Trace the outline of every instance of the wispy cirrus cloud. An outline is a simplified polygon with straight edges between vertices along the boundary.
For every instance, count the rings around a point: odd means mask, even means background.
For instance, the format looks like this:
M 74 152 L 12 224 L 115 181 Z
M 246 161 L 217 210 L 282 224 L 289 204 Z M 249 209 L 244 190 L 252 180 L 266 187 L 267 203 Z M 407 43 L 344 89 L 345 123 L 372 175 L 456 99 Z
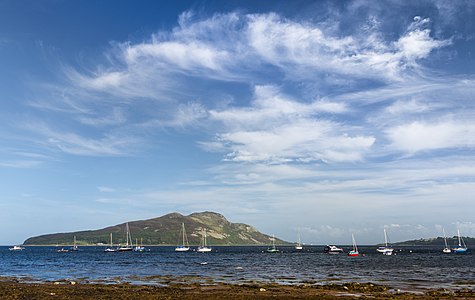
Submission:
M 339 20 L 328 19 L 323 22 L 287 18 L 275 13 L 245 14 L 234 12 L 202 17 L 192 12 L 184 12 L 179 18 L 177 26 L 171 30 L 159 32 L 140 43 L 123 42 L 115 43 L 105 54 L 107 60 L 102 64 L 81 70 L 70 67 L 63 68 L 69 85 L 56 103 L 83 125 L 106 131 L 95 135 L 101 138 L 81 138 L 81 134 L 56 134 L 48 142 L 64 152 L 81 155 L 89 153 L 118 155 L 134 138 L 123 136 L 117 138 L 114 129 L 120 126 L 133 137 L 140 136 L 143 128 L 202 130 L 215 139 L 199 142 L 203 149 L 224 151 L 226 161 L 241 162 L 268 162 L 277 163 L 322 161 L 327 162 L 362 161 L 375 154 L 388 154 L 383 148 L 389 142 L 391 151 L 413 152 L 419 149 L 436 149 L 461 145 L 456 139 L 443 138 L 440 142 L 432 142 L 433 146 L 409 146 L 413 139 L 418 139 L 418 133 L 405 133 L 417 127 L 421 133 L 429 130 L 428 126 L 413 127 L 416 121 L 403 115 L 424 116 L 423 124 L 431 124 L 430 114 L 444 103 L 445 99 L 435 100 L 430 98 L 441 89 L 447 90 L 448 85 L 432 79 L 421 62 L 434 51 L 451 45 L 453 40 L 437 38 L 432 34 L 430 18 L 415 16 L 408 24 L 406 29 L 388 39 L 383 33 L 381 23 L 377 16 L 371 16 L 366 25 L 342 33 L 337 30 Z M 243 98 L 243 93 L 226 91 L 222 96 L 211 95 L 200 83 L 216 87 L 223 83 L 233 85 L 246 84 L 253 92 Z M 351 82 L 349 89 L 344 88 L 335 93 L 327 92 L 336 82 Z M 234 100 L 223 106 L 221 100 L 227 96 Z M 464 129 L 460 128 L 446 134 L 461 133 Z M 377 109 L 370 106 L 378 103 L 385 103 Z M 51 109 L 47 104 L 41 108 Z
M 328 72 L 361 78 L 384 79 L 391 81 L 398 81 L 406 77 L 407 68 L 417 68 L 417 60 L 427 57 L 432 50 L 449 45 L 450 40 L 437 40 L 430 36 L 430 30 L 423 27 L 430 21 L 417 16 L 404 34 L 397 40 L 389 43 L 378 37 L 378 32 L 372 32 L 368 35 L 355 35 L 339 37 L 326 32 L 326 28 L 303 23 L 298 23 L 285 20 L 274 14 L 260 15 L 251 17 L 249 29 L 250 43 L 263 60 L 286 69 L 298 69 L 304 66 L 313 71 Z M 307 72 L 310 76 L 314 72 Z
M 18 168 L 22 169 L 25 168 L 27 169 L 32 168 L 36 168 L 42 165 L 44 161 L 32 160 L 23 160 L 7 161 L 3 160 L 5 161 L 0 161 L 0 167 L 11 168 Z
M 413 71 L 418 68 L 417 61 L 427 57 L 433 50 L 449 45 L 451 40 L 438 40 L 431 36 L 428 27 L 429 19 L 415 17 L 405 33 L 395 41 L 388 41 L 380 38 L 377 27 L 368 29 L 363 33 L 341 36 L 335 34 L 331 25 L 292 21 L 273 13 L 246 15 L 235 13 L 217 14 L 207 19 L 198 19 L 193 13 L 183 13 L 180 18 L 179 26 L 170 32 L 153 35 L 150 40 L 137 44 L 126 43 L 118 44 L 111 53 L 114 64 L 108 67 L 102 66 L 88 74 L 69 69 L 66 73 L 73 82 L 82 88 L 129 97 L 140 97 L 157 98 L 157 92 L 178 88 L 177 80 L 184 81 L 188 78 L 204 77 L 215 80 L 247 81 L 250 77 L 262 80 L 262 68 L 277 68 L 282 76 L 297 76 L 296 80 L 315 78 L 315 74 L 333 73 L 345 77 L 363 78 L 377 80 L 399 81 L 412 73 L 407 73 L 409 68 Z
M 400 101 L 402 95 L 410 97 L 424 89 L 434 91 L 434 83 L 419 74 L 426 72 L 419 62 L 430 56 L 432 51 L 451 45 L 451 39 L 438 39 L 430 33 L 430 19 L 416 16 L 403 32 L 391 40 L 383 37 L 377 18 L 373 17 L 370 25 L 355 29 L 343 35 L 335 31 L 336 20 L 317 23 L 289 19 L 275 13 L 257 14 L 225 13 L 203 19 L 191 12 L 185 12 L 179 17 L 178 26 L 167 32 L 159 32 L 140 43 L 116 43 L 106 54 L 107 62 L 85 73 L 67 66 L 64 70 L 70 84 L 61 101 L 81 124 L 98 128 L 108 126 L 127 126 L 132 134 L 139 132 L 139 128 L 205 128 L 215 139 L 199 143 L 206 149 L 225 151 L 227 160 L 237 162 L 267 161 L 272 163 L 323 161 L 327 162 L 360 161 L 373 151 L 374 145 L 389 138 L 395 150 L 406 151 L 407 147 L 395 145 L 404 142 L 397 134 L 407 128 L 401 123 L 378 124 L 375 130 L 370 130 L 364 118 L 377 121 L 371 114 L 354 105 L 352 99 L 367 101 L 386 101 L 392 103 L 382 110 L 394 120 L 406 111 L 415 114 L 430 112 L 434 107 L 426 101 Z M 122 142 L 112 143 L 114 133 L 109 132 L 99 139 L 81 139 L 79 133 L 50 139 L 60 150 L 73 154 L 98 153 L 117 155 Z M 214 83 L 225 82 L 236 84 L 253 81 L 254 96 L 246 106 L 244 100 L 220 108 L 220 97 L 204 98 L 210 94 L 196 84 L 201 80 Z M 326 91 L 333 83 L 323 83 L 322 97 L 308 97 L 309 91 L 285 94 L 270 85 L 258 84 L 269 80 L 269 69 L 275 86 L 293 86 L 297 80 L 313 86 L 315 79 L 330 73 L 333 81 L 350 81 L 354 87 L 365 86 L 356 93 L 344 90 L 333 96 Z M 138 108 L 139 118 L 126 115 L 126 110 Z M 366 87 L 367 81 L 379 83 L 380 89 L 373 86 Z M 199 99 L 192 99 L 197 90 L 201 92 Z M 359 121 L 350 123 L 345 120 L 349 117 Z
M 134 150 L 139 144 L 138 139 L 127 135 L 126 136 L 107 134 L 95 138 L 83 136 L 72 132 L 62 132 L 51 128 L 44 124 L 38 123 L 34 124 L 32 123 L 24 126 L 26 128 L 42 137 L 36 141 L 53 151 L 59 151 L 68 154 L 87 156 L 126 156 L 132 154 Z

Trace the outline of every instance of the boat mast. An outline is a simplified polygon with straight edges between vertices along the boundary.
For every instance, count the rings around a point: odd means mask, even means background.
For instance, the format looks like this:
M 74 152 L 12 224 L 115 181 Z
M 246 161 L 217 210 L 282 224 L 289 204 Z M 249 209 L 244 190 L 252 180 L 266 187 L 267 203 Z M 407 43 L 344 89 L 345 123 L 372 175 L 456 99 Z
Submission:
M 185 230 L 184 223 L 182 223 L 182 245 L 185 246 Z
M 386 247 L 388 247 L 387 235 L 386 230 L 385 228 L 384 230 L 385 244 Z
M 462 244 L 465 249 L 466 247 L 466 245 L 462 237 L 461 237 L 459 229 L 458 230 L 458 237 L 459 247 L 462 247 Z
M 129 226 L 127 222 L 126 224 L 126 245 L 128 248 L 129 244 Z
M 447 239 L 444 227 L 443 230 L 444 238 L 445 248 L 448 248 Z

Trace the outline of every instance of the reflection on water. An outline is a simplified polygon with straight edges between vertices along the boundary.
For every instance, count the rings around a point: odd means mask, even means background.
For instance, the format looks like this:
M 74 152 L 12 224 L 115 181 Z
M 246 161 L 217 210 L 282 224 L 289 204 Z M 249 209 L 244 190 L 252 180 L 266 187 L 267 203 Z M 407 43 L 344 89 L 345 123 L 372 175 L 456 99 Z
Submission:
M 174 252 L 174 247 L 151 247 L 149 252 L 104 253 L 102 247 L 82 247 L 80 252 L 57 253 L 55 247 L 28 247 L 23 251 L 9 251 L 7 247 L 0 247 L 1 264 L 0 269 L 1 275 L 43 281 L 70 280 L 113 283 L 118 282 L 128 282 L 142 284 L 159 284 L 199 282 L 203 284 L 211 284 L 215 282 L 237 283 L 321 284 L 353 281 L 360 282 L 375 282 L 405 289 L 430 288 L 442 287 L 449 288 L 473 288 L 475 284 L 475 258 L 470 252 L 462 255 L 453 254 L 443 254 L 439 248 L 401 248 L 396 250 L 396 255 L 386 256 L 376 253 L 375 247 L 360 247 L 360 252 L 366 256 L 349 257 L 344 254 L 333 255 L 323 254 L 323 247 L 313 246 L 304 248 L 302 252 L 295 252 L 293 247 L 281 247 L 282 253 L 265 253 L 266 247 L 214 247 L 215 253 L 198 253 L 194 252 L 180 253 Z

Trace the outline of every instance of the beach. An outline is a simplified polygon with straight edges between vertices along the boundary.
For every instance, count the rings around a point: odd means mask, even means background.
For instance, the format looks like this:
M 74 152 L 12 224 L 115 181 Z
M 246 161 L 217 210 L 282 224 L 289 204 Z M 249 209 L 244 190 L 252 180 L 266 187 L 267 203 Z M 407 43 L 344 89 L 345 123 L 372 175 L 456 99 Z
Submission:
M 475 299 L 475 291 L 466 289 L 456 290 L 449 290 L 441 289 L 422 292 L 405 292 L 383 285 L 378 285 L 371 283 L 352 283 L 317 285 L 281 285 L 277 284 L 257 285 L 236 285 L 220 283 L 206 284 L 174 284 L 166 286 L 148 285 L 138 285 L 125 283 L 113 284 L 81 283 L 74 281 L 36 282 L 28 282 L 12 278 L 1 278 L 0 283 L 0 299 L 131 299 L 239 299 L 353 299 L 357 298 L 390 299 Z

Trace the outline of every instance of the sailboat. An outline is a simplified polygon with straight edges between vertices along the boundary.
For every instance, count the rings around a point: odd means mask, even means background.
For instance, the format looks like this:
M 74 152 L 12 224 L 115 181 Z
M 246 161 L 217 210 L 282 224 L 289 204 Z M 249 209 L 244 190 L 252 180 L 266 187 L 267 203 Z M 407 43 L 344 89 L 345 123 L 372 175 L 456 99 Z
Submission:
M 211 252 L 212 250 L 212 248 L 208 247 L 207 244 L 206 227 L 205 229 L 204 227 L 203 232 L 204 233 L 202 239 L 200 246 L 197 248 L 197 252 Z
M 112 233 L 110 233 L 110 246 L 103 251 L 106 252 L 117 252 L 117 248 L 114 248 L 113 245 Z
M 79 251 L 79 249 L 76 243 L 76 236 L 74 236 L 73 245 L 72 247 L 68 248 L 64 248 L 64 247 L 58 250 L 56 251 L 60 253 L 74 252 Z
M 77 245 L 76 238 L 76 236 L 74 236 L 73 245 L 70 249 L 70 251 L 79 251 L 79 249 Z
M 443 249 L 443 253 L 451 253 L 451 249 L 448 247 L 446 234 L 444 228 L 443 229 L 444 238 L 445 248 Z
M 280 250 L 276 249 L 275 242 L 275 237 L 273 234 L 272 239 L 272 246 L 266 250 L 269 253 L 275 253 L 280 252 L 278 251 Z
M 384 229 L 385 245 L 385 246 L 378 247 L 376 250 L 384 255 L 392 255 L 392 252 L 395 250 L 392 247 L 388 246 L 388 240 L 387 236 L 386 229 Z
M 122 252 L 128 251 L 132 251 L 133 249 L 132 245 L 132 241 L 130 232 L 128 223 L 126 223 L 126 245 L 124 246 L 119 246 L 121 247 L 117 248 L 117 251 Z
M 300 231 L 299 229 L 298 234 L 298 240 L 296 246 L 295 244 L 295 249 L 298 250 L 302 250 L 303 248 L 303 246 L 301 242 Z
M 349 251 L 348 256 L 354 257 L 359 256 L 359 254 L 358 250 L 354 236 L 354 234 L 352 234 L 352 241 L 353 247 L 351 251 Z
M 182 241 L 181 245 L 177 246 L 175 249 L 176 252 L 185 252 L 190 250 L 190 249 L 186 234 L 185 229 L 184 223 L 182 223 L 182 228 L 180 232 L 180 235 L 182 239 Z
M 465 253 L 468 249 L 463 239 L 460 234 L 460 232 L 461 231 L 457 230 L 458 234 L 458 246 L 452 249 L 454 253 Z
M 138 252 L 142 252 L 146 249 L 145 248 L 143 245 L 142 237 L 141 240 L 140 246 L 138 245 L 138 241 L 136 238 L 136 245 L 133 250 L 134 251 Z

